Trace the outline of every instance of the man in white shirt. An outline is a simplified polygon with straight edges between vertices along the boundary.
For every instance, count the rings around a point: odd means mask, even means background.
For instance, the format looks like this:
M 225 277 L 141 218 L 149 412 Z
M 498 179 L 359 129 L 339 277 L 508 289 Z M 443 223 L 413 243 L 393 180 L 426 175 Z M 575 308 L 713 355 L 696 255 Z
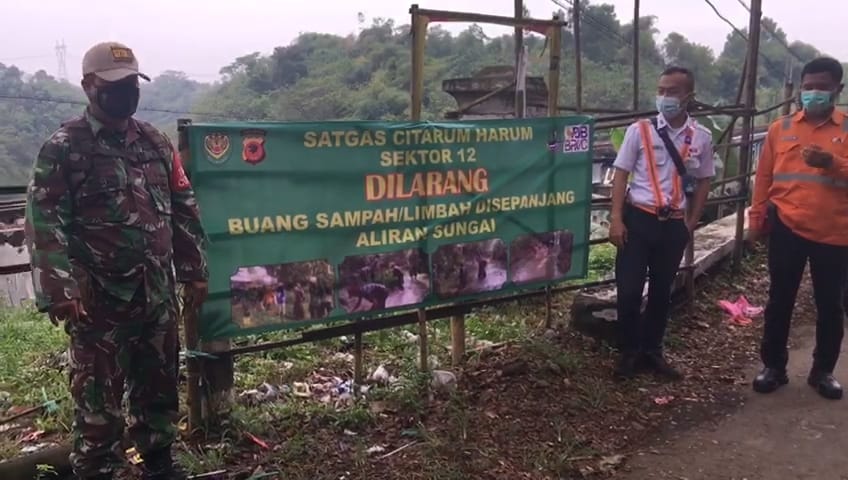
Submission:
M 683 376 L 667 362 L 663 354 L 663 342 L 669 311 L 671 288 L 687 244 L 703 210 L 715 172 L 711 132 L 688 115 L 687 107 L 694 97 L 694 77 L 688 69 L 672 66 L 660 74 L 656 102 L 658 113 L 656 118 L 637 121 L 629 127 L 615 161 L 610 228 L 610 240 L 617 248 L 616 264 L 617 310 L 621 358 L 615 372 L 618 378 L 631 378 L 644 366 L 669 379 L 679 379 Z M 640 314 L 646 275 L 649 280 L 648 301 L 644 316 Z M 670 153 L 667 144 L 674 147 L 675 152 Z

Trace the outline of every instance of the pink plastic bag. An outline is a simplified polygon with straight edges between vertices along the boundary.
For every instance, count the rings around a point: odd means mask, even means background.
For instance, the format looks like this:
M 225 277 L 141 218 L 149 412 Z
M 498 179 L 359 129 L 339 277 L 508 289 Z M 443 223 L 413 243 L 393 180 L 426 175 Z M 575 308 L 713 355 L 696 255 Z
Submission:
M 763 308 L 752 306 L 748 301 L 744 295 L 742 295 L 733 303 L 726 300 L 719 300 L 718 305 L 730 315 L 729 321 L 734 324 L 743 326 L 751 324 L 753 320 L 749 317 L 757 316 L 763 312 Z

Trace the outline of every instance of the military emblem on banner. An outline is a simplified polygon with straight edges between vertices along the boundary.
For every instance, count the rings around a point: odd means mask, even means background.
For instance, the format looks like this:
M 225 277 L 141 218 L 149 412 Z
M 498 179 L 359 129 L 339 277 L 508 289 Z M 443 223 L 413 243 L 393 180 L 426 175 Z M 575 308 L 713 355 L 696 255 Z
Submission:
M 204 148 L 209 158 L 209 161 L 214 164 L 220 164 L 225 162 L 230 149 L 230 138 L 224 133 L 216 132 L 205 135 L 204 142 Z
M 242 130 L 243 139 L 242 140 L 243 146 L 242 155 L 244 162 L 251 164 L 257 164 L 264 160 L 266 154 L 264 145 L 266 132 L 264 130 L 254 129 Z

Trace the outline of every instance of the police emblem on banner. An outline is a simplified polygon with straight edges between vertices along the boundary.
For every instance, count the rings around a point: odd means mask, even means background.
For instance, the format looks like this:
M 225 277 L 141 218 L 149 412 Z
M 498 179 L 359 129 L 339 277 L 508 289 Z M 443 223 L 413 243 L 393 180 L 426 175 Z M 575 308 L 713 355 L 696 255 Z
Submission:
M 230 149 L 230 141 L 228 136 L 224 133 L 217 132 L 206 135 L 204 139 L 204 148 L 209 158 L 209 161 L 214 164 L 220 164 L 225 162 Z
M 245 162 L 254 165 L 259 163 L 264 160 L 266 154 L 264 145 L 265 139 L 265 131 L 257 129 L 242 130 L 242 142 L 243 144 L 242 157 Z

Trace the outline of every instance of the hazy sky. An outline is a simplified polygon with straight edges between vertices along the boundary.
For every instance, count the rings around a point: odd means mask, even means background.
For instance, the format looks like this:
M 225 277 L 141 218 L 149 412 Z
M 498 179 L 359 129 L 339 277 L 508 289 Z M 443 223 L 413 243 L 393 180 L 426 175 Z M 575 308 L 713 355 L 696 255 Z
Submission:
M 113 40 L 124 42 L 135 50 L 144 71 L 154 76 L 165 70 L 180 70 L 199 80 L 210 81 L 218 77 L 217 71 L 238 56 L 256 51 L 269 52 L 276 46 L 289 44 L 300 32 L 323 32 L 344 35 L 358 31 L 357 12 L 363 12 L 369 25 L 372 17 L 393 18 L 398 24 L 409 23 L 409 0 L 150 0 L 131 2 L 99 0 L 0 0 L 0 62 L 17 65 L 27 71 L 43 69 L 55 75 L 57 71 L 55 44 L 63 39 L 67 47 L 67 67 L 70 80 L 79 78 L 81 58 L 87 48 L 98 41 Z M 791 40 L 800 39 L 844 61 L 848 60 L 848 44 L 842 35 L 848 15 L 848 0 L 805 0 L 802 8 L 797 0 L 764 0 L 764 14 L 775 19 Z M 642 0 L 642 15 L 656 15 L 662 36 L 676 30 L 693 41 L 709 46 L 718 55 L 730 28 L 718 18 L 703 0 Z M 513 0 L 417 0 L 421 8 L 473 11 L 501 15 L 512 15 Z M 718 9 L 739 28 L 747 28 L 748 14 L 738 0 L 712 0 Z M 524 0 L 532 15 L 537 18 L 548 18 L 558 7 L 550 0 Z M 632 0 L 593 0 L 593 3 L 613 3 L 622 23 L 631 21 L 633 12 Z M 508 28 L 483 26 L 489 36 L 509 32 Z M 451 31 L 462 31 L 468 24 L 444 24 Z

